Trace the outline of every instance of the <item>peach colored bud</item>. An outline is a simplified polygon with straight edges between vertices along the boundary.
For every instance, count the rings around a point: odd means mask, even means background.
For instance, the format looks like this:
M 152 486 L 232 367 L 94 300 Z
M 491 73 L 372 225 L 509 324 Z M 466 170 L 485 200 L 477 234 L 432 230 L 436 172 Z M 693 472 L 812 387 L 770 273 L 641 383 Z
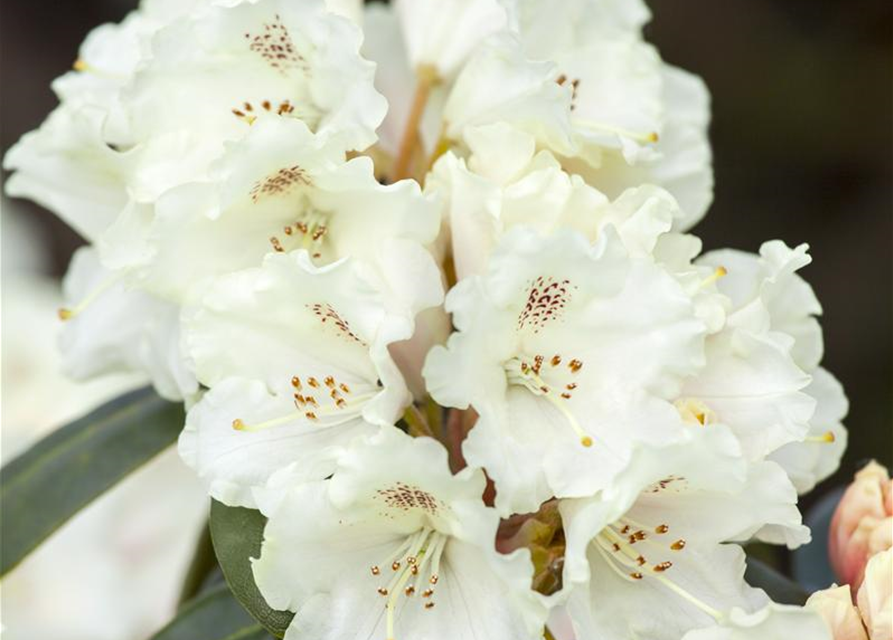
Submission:
M 822 617 L 830 629 L 834 640 L 870 640 L 863 626 L 859 611 L 853 604 L 849 586 L 844 585 L 839 587 L 833 586 L 827 589 L 813 593 L 807 601 L 805 607 L 814 611 Z
M 893 550 L 889 550 L 876 554 L 869 561 L 865 570 L 864 580 L 858 592 L 858 606 L 871 640 L 893 640 Z
M 853 482 L 846 491 L 833 517 L 829 532 L 829 552 L 832 565 L 838 577 L 842 582 L 850 584 L 855 592 L 861 584 L 865 566 L 870 557 L 893 546 L 893 484 L 886 468 L 873 460 L 857 473 Z

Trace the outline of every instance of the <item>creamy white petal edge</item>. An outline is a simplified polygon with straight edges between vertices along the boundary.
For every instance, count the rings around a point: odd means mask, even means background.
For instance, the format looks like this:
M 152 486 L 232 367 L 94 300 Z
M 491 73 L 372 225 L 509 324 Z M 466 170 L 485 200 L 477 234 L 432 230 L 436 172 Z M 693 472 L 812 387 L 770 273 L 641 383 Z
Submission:
M 770 604 L 759 611 L 749 614 L 739 609 L 733 610 L 728 618 L 720 625 L 691 631 L 684 636 L 682 640 L 790 640 L 794 638 L 806 640 L 834 640 L 831 631 L 817 613 L 800 607 L 786 605 Z
M 370 439 L 357 439 L 339 458 L 331 479 L 308 483 L 295 466 L 278 473 L 258 495 L 259 508 L 269 517 L 260 558 L 253 562 L 255 580 L 271 607 L 297 612 L 285 636 L 289 640 L 354 640 L 406 638 L 417 640 L 459 639 L 532 640 L 541 638 L 547 613 L 544 598 L 531 590 L 532 566 L 527 549 L 501 556 L 494 545 L 499 516 L 480 501 L 486 483 L 482 471 L 467 469 L 454 477 L 449 471 L 446 450 L 433 439 L 409 437 L 395 429 L 386 428 Z

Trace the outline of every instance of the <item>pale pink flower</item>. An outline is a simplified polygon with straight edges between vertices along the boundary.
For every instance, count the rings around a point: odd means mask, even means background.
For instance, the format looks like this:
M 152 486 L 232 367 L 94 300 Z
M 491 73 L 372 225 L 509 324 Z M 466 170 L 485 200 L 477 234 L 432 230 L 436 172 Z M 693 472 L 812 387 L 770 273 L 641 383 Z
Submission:
M 833 635 L 833 640 L 869 640 L 862 622 L 859 610 L 853 604 L 850 588 L 847 584 L 842 586 L 835 586 L 816 592 L 810 596 L 805 606 L 819 614 L 827 624 Z
M 871 640 L 891 640 L 893 636 L 893 550 L 889 549 L 875 555 L 869 560 L 865 569 L 864 580 L 858 592 L 857 600 L 859 610 Z M 888 521 L 887 533 L 890 534 Z M 889 502 L 889 492 L 887 496 Z
M 866 564 L 871 557 L 893 546 L 893 483 L 886 468 L 873 460 L 857 473 L 854 480 L 845 493 L 833 517 L 829 533 L 829 552 L 832 565 L 839 579 L 857 590 L 861 584 Z

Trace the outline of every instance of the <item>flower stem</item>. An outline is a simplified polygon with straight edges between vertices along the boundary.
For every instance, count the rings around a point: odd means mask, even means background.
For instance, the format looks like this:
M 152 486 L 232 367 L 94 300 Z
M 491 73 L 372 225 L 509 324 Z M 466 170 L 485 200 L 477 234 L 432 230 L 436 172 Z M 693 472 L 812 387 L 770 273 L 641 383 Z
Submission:
M 392 182 L 411 177 L 410 165 L 418 139 L 419 124 L 424 113 L 431 90 L 438 80 L 435 68 L 426 65 L 418 68 L 417 75 L 417 82 L 413 100 L 401 141 L 399 151 L 392 170 Z

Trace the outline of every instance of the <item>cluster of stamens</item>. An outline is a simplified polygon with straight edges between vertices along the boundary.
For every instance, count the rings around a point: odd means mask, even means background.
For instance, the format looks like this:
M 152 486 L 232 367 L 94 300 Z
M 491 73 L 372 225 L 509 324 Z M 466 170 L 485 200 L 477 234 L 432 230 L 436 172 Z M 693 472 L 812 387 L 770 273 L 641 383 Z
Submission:
M 624 517 L 604 528 L 593 540 L 593 544 L 610 568 L 619 576 L 626 581 L 634 583 L 646 579 L 655 580 L 714 618 L 719 619 L 722 614 L 702 601 L 668 577 L 667 573 L 674 565 L 673 560 L 665 560 L 655 563 L 650 562 L 646 556 L 644 547 L 656 548 L 671 556 L 680 553 L 687 547 L 685 539 L 667 535 L 671 529 L 668 524 L 662 523 L 655 526 L 648 526 L 634 521 L 628 517 Z
M 439 573 L 441 560 L 448 538 L 434 530 L 426 527 L 407 537 L 395 553 L 380 565 L 370 566 L 371 575 L 376 578 L 385 578 L 387 582 L 379 584 L 375 591 L 382 597 L 386 598 L 387 624 L 387 639 L 393 640 L 396 607 L 401 594 L 408 599 L 418 595 L 425 610 L 430 610 L 435 607 L 434 596 L 436 586 L 440 580 Z M 381 567 L 390 567 L 389 573 Z
M 283 228 L 284 237 L 295 240 L 293 248 L 302 248 L 308 250 L 312 258 L 317 259 L 321 258 L 323 253 L 323 245 L 329 229 L 326 223 L 328 216 L 312 209 L 305 214 L 303 218 Z M 270 236 L 270 243 L 274 251 L 283 253 L 287 250 L 283 239 L 278 236 Z
M 295 106 L 288 100 L 284 100 L 275 105 L 268 100 L 263 100 L 260 104 L 260 108 L 267 112 L 276 114 L 280 116 L 292 114 L 295 110 Z M 250 101 L 245 101 L 240 107 L 231 109 L 232 113 L 239 119 L 244 121 L 251 126 L 256 121 L 257 117 L 255 107 Z
M 557 384 L 550 384 L 545 378 L 546 374 L 553 381 L 565 369 L 574 377 L 583 367 L 583 362 L 575 357 L 566 361 L 557 353 L 547 360 L 545 356 L 536 354 L 531 361 L 523 358 L 514 358 L 506 362 L 504 366 L 509 383 L 525 387 L 533 394 L 545 398 L 561 412 L 580 439 L 580 443 L 585 447 L 591 447 L 594 441 L 582 428 L 576 418 L 567 406 L 567 402 L 571 399 L 579 384 L 571 378 L 566 377 Z
M 321 383 L 315 376 L 309 376 L 303 382 L 299 376 L 291 377 L 292 398 L 296 411 L 292 413 L 256 424 L 247 424 L 241 419 L 233 419 L 232 426 L 234 430 L 254 432 L 281 425 L 294 420 L 303 418 L 312 422 L 317 422 L 325 418 L 334 418 L 326 422 L 326 426 L 334 426 L 354 417 L 360 413 L 362 405 L 375 394 L 371 393 L 352 396 L 351 388 L 346 384 L 337 380 L 334 376 L 328 375 L 323 378 Z

